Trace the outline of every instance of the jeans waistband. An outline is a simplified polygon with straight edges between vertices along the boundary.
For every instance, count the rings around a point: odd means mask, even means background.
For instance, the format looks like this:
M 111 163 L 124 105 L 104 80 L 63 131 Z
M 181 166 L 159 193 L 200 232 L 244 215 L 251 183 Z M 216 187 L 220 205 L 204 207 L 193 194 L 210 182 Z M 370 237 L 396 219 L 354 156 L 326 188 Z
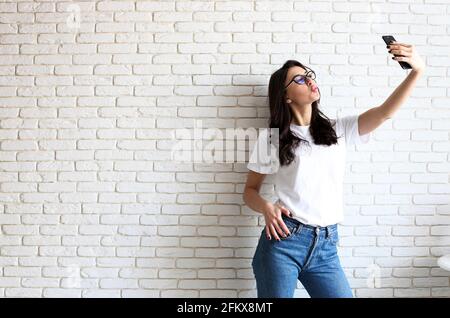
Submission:
M 337 229 L 337 224 L 334 224 L 326 226 L 321 226 L 306 224 L 302 222 L 297 219 L 290 217 L 287 216 L 283 214 L 281 218 L 286 219 L 293 223 L 294 223 L 297 225 L 302 225 L 302 228 L 309 229 L 313 231 L 327 231 L 327 233 L 334 231 Z

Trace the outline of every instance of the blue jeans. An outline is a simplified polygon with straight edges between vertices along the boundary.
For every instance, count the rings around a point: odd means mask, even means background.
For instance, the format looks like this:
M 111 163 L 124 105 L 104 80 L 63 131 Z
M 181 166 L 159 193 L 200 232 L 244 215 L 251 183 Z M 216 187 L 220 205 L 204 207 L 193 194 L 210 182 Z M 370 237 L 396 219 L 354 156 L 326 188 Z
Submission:
M 267 239 L 265 227 L 262 231 L 252 262 L 252 266 L 257 285 L 257 298 L 292 298 L 297 285 L 297 278 L 312 298 L 350 298 L 354 296 L 341 266 L 337 252 L 338 233 L 337 224 L 326 227 L 316 227 L 304 224 L 295 219 L 282 215 L 283 219 L 291 234 L 285 238 L 281 237 L 279 242 L 272 236 L 271 240 Z

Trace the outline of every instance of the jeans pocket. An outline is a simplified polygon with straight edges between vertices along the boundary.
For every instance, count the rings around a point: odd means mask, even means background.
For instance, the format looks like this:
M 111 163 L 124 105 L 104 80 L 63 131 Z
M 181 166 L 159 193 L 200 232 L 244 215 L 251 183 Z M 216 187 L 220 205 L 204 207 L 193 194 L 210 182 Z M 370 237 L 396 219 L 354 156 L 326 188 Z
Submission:
M 285 223 L 287 228 L 288 228 L 289 232 L 289 234 L 286 233 L 286 237 L 280 236 L 281 241 L 282 240 L 286 240 L 290 239 L 293 235 L 295 230 L 296 230 L 296 226 L 292 224 L 288 223 Z

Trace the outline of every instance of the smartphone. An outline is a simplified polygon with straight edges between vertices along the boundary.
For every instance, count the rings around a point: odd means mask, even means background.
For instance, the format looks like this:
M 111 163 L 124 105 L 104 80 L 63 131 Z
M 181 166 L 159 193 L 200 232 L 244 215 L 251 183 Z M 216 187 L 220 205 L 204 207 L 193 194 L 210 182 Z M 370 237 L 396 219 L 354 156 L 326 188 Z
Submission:
M 386 36 L 382 36 L 382 38 L 387 45 L 389 45 L 391 42 L 396 41 L 394 37 L 391 35 L 384 35 Z M 398 61 L 402 68 L 405 69 L 412 69 L 411 65 L 404 61 Z M 397 55 L 393 54 L 395 55 L 393 56 L 399 56 Z

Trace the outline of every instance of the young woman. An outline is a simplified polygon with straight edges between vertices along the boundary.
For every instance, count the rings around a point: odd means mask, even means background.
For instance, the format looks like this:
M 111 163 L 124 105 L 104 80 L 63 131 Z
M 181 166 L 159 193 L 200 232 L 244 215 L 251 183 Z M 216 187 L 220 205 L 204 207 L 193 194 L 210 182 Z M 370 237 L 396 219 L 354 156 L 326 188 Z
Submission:
M 345 151 L 347 145 L 367 143 L 372 132 L 395 113 L 408 96 L 424 69 L 424 63 L 412 45 L 395 42 L 390 45 L 390 53 L 397 56 L 395 60 L 408 62 L 413 67 L 408 76 L 382 105 L 368 110 L 360 115 L 345 116 L 330 121 L 319 109 L 320 92 L 316 83 L 314 71 L 297 61 L 289 60 L 271 76 L 269 84 L 269 101 L 270 111 L 269 128 L 260 133 L 253 149 L 247 166 L 249 171 L 243 197 L 245 202 L 251 209 L 264 215 L 265 223 L 252 262 L 252 267 L 256 280 L 258 297 L 293 297 L 299 279 L 311 297 L 353 297 L 352 291 L 341 266 L 337 251 L 338 235 L 337 224 L 343 221 L 342 187 L 345 168 Z M 266 174 L 275 174 L 275 188 L 278 199 L 275 203 L 267 201 L 258 194 Z M 271 154 L 259 149 L 272 149 Z

